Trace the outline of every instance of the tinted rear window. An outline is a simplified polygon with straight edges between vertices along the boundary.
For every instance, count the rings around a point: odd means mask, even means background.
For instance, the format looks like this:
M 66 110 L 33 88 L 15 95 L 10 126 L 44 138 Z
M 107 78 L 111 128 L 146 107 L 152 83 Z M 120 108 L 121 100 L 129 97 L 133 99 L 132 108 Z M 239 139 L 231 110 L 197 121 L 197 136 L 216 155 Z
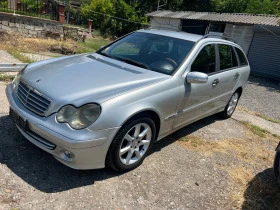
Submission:
M 240 65 L 243 66 L 244 65 L 248 65 L 247 60 L 244 54 L 239 48 L 235 48 L 236 51 L 238 55 L 240 61 Z

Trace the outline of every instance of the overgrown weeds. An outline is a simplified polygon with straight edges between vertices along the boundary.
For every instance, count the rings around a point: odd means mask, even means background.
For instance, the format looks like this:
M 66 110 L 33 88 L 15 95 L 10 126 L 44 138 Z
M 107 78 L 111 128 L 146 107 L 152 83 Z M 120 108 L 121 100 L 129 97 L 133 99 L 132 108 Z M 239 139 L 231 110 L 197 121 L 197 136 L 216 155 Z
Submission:
M 12 75 L 0 74 L 0 81 L 9 82 L 11 82 L 14 78 L 15 76 Z
M 92 38 L 87 38 L 85 42 L 70 40 L 72 39 L 64 40 L 63 41 L 47 38 L 49 39 L 33 38 L 29 38 L 21 36 L 17 34 L 13 34 L 13 35 L 5 33 L 0 33 L 0 43 L 1 41 L 0 49 L 8 52 L 18 59 L 25 63 L 33 62 L 33 60 L 21 54 L 21 52 L 39 54 L 43 52 L 49 52 L 51 48 L 56 47 L 60 47 L 68 49 L 72 54 L 81 53 L 85 53 L 94 52 L 102 46 L 107 44 L 112 40 L 106 39 L 101 36 L 95 36 Z

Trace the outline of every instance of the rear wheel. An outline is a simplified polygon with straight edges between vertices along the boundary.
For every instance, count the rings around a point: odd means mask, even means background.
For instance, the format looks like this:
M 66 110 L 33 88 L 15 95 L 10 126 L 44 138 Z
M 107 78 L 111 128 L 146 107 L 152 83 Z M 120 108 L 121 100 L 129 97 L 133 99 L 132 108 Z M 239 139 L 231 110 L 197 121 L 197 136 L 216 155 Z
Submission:
M 226 119 L 231 117 L 235 110 L 238 103 L 240 97 L 240 93 L 239 92 L 235 92 L 232 96 L 230 100 L 222 113 L 221 113 L 224 118 Z
M 106 165 L 113 169 L 117 171 L 128 171 L 133 169 L 141 165 L 143 161 L 148 154 L 152 146 L 155 136 L 156 129 L 155 124 L 151 118 L 147 117 L 141 117 L 141 118 L 134 120 L 123 127 L 118 133 L 112 142 L 108 151 L 106 159 Z

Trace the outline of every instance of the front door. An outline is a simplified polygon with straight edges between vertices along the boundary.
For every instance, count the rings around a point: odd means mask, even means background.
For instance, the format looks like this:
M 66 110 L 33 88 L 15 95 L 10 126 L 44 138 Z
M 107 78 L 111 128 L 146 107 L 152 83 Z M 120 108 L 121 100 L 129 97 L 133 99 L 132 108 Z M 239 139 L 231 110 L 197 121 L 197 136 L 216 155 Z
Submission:
M 187 71 L 200 72 L 208 74 L 208 82 L 203 84 L 196 84 L 194 83 L 190 84 L 185 82 L 180 88 L 181 96 L 182 99 L 178 108 L 178 112 L 175 120 L 174 121 L 174 128 L 190 123 L 202 117 L 207 115 L 217 109 L 219 102 L 218 100 L 219 96 L 218 86 L 219 84 L 219 75 L 215 74 L 218 66 L 217 64 L 218 62 L 215 44 L 208 44 L 203 46 L 192 63 Z

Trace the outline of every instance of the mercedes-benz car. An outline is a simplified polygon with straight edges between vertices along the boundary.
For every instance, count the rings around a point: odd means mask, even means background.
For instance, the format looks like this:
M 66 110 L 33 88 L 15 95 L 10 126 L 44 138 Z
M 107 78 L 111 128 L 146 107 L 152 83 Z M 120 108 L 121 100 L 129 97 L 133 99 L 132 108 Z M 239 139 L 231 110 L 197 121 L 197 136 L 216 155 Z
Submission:
M 94 53 L 68 56 L 32 63 L 26 66 L 7 87 L 6 94 L 10 104 L 10 116 L 23 136 L 38 147 L 53 155 L 57 160 L 70 167 L 77 169 L 89 169 L 102 168 L 106 166 L 118 171 L 127 171 L 138 167 L 149 153 L 154 142 L 158 141 L 177 130 L 191 123 L 219 112 L 226 118 L 230 118 L 236 107 L 243 90 L 247 83 L 250 71 L 250 66 L 243 50 L 235 43 L 225 39 L 208 35 L 204 36 L 175 31 L 151 29 L 146 29 L 134 32 L 123 37 L 98 50 Z

